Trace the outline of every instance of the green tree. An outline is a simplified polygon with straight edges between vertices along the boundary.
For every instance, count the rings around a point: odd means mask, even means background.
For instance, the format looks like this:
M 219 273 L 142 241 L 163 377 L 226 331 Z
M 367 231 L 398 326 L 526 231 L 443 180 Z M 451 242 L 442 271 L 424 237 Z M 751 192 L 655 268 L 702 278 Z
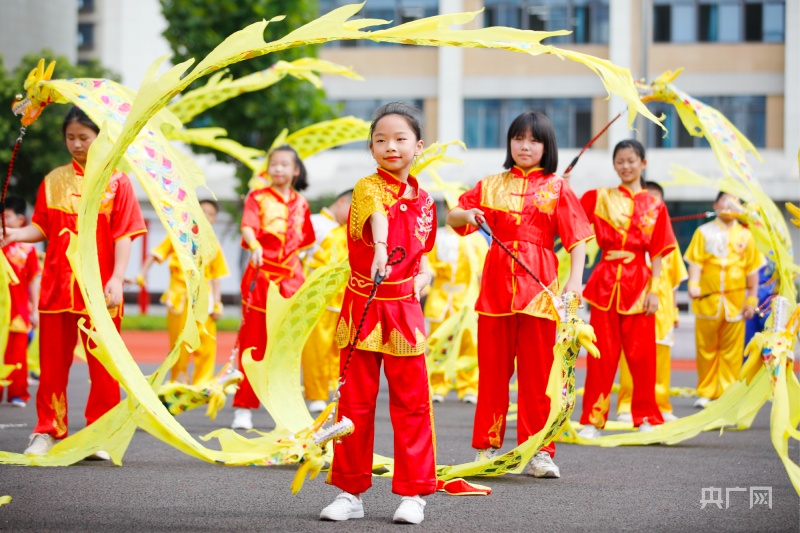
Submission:
M 200 60 L 231 34 L 253 23 L 279 15 L 286 15 L 285 20 L 268 24 L 264 37 L 266 43 L 278 39 L 317 17 L 317 0 L 253 0 L 246 2 L 235 0 L 160 0 L 163 14 L 169 23 L 164 35 L 169 42 L 174 56 L 171 61 L 176 64 L 190 58 Z M 305 82 L 287 76 L 276 85 L 263 91 L 243 94 L 199 115 L 188 127 L 213 126 L 225 128 L 230 138 L 250 147 L 267 149 L 283 128 L 288 128 L 290 132 L 320 121 L 332 118 L 334 114 L 326 102 L 324 92 Z M 291 61 L 303 57 L 317 57 L 316 47 L 306 46 L 267 55 L 231 65 L 229 69 L 232 76 L 236 78 L 266 69 L 279 60 Z M 240 164 L 238 192 L 245 193 L 251 173 Z M 196 152 L 213 152 L 220 161 L 233 161 L 230 157 L 207 148 L 193 147 Z M 204 85 L 205 80 L 200 80 L 188 90 Z
M 53 169 L 70 162 L 70 155 L 66 148 L 62 133 L 62 121 L 71 106 L 52 104 L 46 108 L 37 121 L 28 127 L 22 143 L 17 154 L 9 187 L 8 194 L 22 196 L 30 203 L 34 202 L 39 185 L 46 174 Z M 76 78 L 102 78 L 118 80 L 117 76 L 94 60 L 84 64 L 72 65 L 66 57 L 57 55 L 52 50 L 46 49 L 39 52 L 27 54 L 13 72 L 6 70 L 0 55 L 0 120 L 0 178 L 5 179 L 14 144 L 20 133 L 19 117 L 15 117 L 11 112 L 10 107 L 16 95 L 24 93 L 23 84 L 29 73 L 37 64 L 40 58 L 44 58 L 48 63 L 55 59 L 56 64 L 53 79 Z

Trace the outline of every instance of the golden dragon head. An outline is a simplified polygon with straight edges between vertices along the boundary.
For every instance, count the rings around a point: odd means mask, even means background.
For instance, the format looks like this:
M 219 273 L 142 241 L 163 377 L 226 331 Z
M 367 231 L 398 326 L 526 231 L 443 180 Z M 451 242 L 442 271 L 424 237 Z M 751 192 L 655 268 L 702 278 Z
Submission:
M 38 119 L 45 107 L 56 100 L 55 94 L 43 83 L 50 80 L 55 67 L 55 61 L 52 61 L 45 69 L 45 59 L 40 59 L 36 68 L 32 69 L 23 85 L 26 95 L 17 95 L 11 109 L 15 115 L 22 115 L 21 122 L 22 126 L 27 127 Z

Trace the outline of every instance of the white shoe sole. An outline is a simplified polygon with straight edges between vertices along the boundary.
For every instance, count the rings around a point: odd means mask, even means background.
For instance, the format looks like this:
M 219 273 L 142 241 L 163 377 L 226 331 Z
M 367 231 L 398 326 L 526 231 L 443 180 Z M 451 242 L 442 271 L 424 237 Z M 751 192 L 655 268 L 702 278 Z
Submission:
M 356 519 L 364 517 L 364 513 L 363 508 L 362 510 L 351 512 L 346 515 L 347 516 L 329 514 L 325 514 L 324 511 L 320 514 L 320 520 L 329 521 L 346 521 L 350 519 Z

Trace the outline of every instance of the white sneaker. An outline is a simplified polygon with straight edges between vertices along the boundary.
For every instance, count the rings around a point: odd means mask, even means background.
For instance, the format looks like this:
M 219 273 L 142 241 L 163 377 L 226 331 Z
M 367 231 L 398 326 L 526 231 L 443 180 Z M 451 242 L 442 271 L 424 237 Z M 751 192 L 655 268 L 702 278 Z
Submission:
M 477 396 L 473 394 L 467 394 L 460 400 L 463 402 L 469 404 L 477 404 Z
M 440 394 L 432 394 L 431 399 L 433 403 L 443 403 L 445 400 L 445 396 Z
M 308 409 L 310 413 L 320 413 L 325 410 L 327 406 L 327 402 L 320 400 L 315 400 L 308 403 Z
M 711 401 L 711 399 L 709 398 L 704 397 L 700 397 L 694 402 L 693 407 L 702 409 L 706 407 Z
M 650 432 L 652 431 L 656 428 L 648 422 L 644 421 L 638 428 L 638 432 Z
M 363 502 L 351 494 L 344 492 L 336 496 L 335 500 L 321 511 L 320 516 L 320 520 L 339 521 L 345 521 L 354 518 L 364 518 Z
M 674 413 L 670 412 L 662 412 L 662 417 L 665 423 L 674 421 L 680 419 Z
M 487 449 L 481 449 L 477 450 L 475 461 L 476 462 L 493 459 L 497 457 L 499 450 L 494 448 L 489 448 Z
M 538 478 L 560 478 L 560 470 L 554 463 L 549 453 L 545 451 L 538 451 L 530 462 L 530 467 L 528 474 Z
M 601 431 L 592 425 L 586 425 L 579 431 L 577 436 L 581 438 L 591 440 L 602 436 Z
M 55 438 L 48 434 L 35 433 L 30 436 L 29 446 L 25 449 L 24 454 L 29 455 L 45 455 L 57 442 Z
M 244 409 L 240 408 L 235 410 L 234 414 L 234 418 L 230 428 L 234 429 L 239 429 L 248 430 L 253 428 L 252 418 L 252 414 L 250 409 Z
M 425 500 L 419 496 L 407 497 L 409 496 L 404 496 L 393 517 L 393 521 L 397 523 L 420 524 L 424 519 L 424 508 L 426 504 Z
M 26 402 L 20 398 L 18 397 L 14 397 L 9 400 L 10 405 L 16 407 L 22 408 L 26 407 Z
M 98 450 L 97 452 L 86 457 L 85 459 L 91 461 L 110 461 L 110 456 L 107 451 L 102 450 Z
M 616 418 L 617 421 L 627 423 L 632 423 L 632 414 L 629 412 L 625 413 L 619 413 Z

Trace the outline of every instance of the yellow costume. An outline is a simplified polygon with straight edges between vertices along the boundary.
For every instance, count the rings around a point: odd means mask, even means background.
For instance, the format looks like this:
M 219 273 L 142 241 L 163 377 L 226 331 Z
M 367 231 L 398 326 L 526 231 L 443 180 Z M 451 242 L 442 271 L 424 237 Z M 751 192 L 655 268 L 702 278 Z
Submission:
M 459 310 L 463 304 L 468 285 L 481 273 L 489 245 L 481 234 L 475 233 L 465 238 L 461 238 L 447 225 L 446 230 L 438 232 L 436 242 L 432 251 L 428 256 L 430 269 L 433 273 L 433 284 L 427 297 L 424 309 L 424 314 L 429 323 L 429 337 L 448 318 Z M 477 395 L 478 380 L 477 357 L 477 347 L 472 335 L 463 335 L 459 356 L 461 358 L 471 357 L 476 358 L 476 363 L 472 368 L 458 370 L 456 374 L 456 390 L 460 399 L 467 395 Z M 431 371 L 430 380 L 433 394 L 445 396 L 451 388 L 451 384 L 446 381 L 444 369 Z M 478 271 L 473 273 L 469 259 L 469 248 L 478 260 Z
M 179 260 L 170 240 L 167 236 L 162 243 L 150 253 L 160 264 L 169 257 L 170 282 L 168 290 L 162 295 L 161 302 L 167 306 L 167 323 L 170 346 L 174 346 L 186 320 L 186 308 L 187 286 Z M 200 334 L 201 343 L 197 350 L 191 354 L 184 344 L 178 360 L 171 370 L 171 381 L 179 381 L 184 375 L 188 380 L 188 370 L 190 355 L 194 355 L 194 369 L 191 381 L 194 385 L 206 383 L 214 378 L 214 366 L 216 354 L 216 322 L 211 315 L 213 311 L 213 299 L 209 297 L 209 316 L 205 324 L 205 328 Z M 205 277 L 207 281 L 220 278 L 230 274 L 221 247 L 214 259 L 205 266 Z
M 678 319 L 678 310 L 676 305 L 674 292 L 683 280 L 688 278 L 686 267 L 677 248 L 663 258 L 658 288 L 659 306 L 655 316 L 656 328 L 656 400 L 659 410 L 663 413 L 673 412 L 669 397 L 671 367 L 670 366 L 671 348 L 674 344 L 674 326 Z M 620 388 L 618 396 L 618 413 L 630 413 L 633 387 L 632 378 L 623 353 L 620 363 Z
M 306 399 L 310 401 L 327 401 L 332 383 L 339 377 L 339 349 L 336 342 L 336 329 L 344 295 L 343 289 L 329 303 L 307 340 L 302 353 L 303 380 Z M 325 265 L 334 264 L 347 258 L 347 225 L 342 225 L 332 228 L 321 241 L 317 249 L 307 262 L 307 267 L 310 271 Z
M 684 256 L 687 262 L 701 267 L 701 274 L 699 282 L 700 296 L 692 301 L 692 310 L 696 317 L 696 342 L 698 379 L 697 394 L 702 398 L 717 399 L 732 382 L 737 379 L 742 366 L 745 324 L 743 320 L 742 311 L 746 298 L 746 276 L 757 272 L 764 260 L 758 251 L 750 231 L 735 221 L 729 227 L 717 219 L 698 227 Z

